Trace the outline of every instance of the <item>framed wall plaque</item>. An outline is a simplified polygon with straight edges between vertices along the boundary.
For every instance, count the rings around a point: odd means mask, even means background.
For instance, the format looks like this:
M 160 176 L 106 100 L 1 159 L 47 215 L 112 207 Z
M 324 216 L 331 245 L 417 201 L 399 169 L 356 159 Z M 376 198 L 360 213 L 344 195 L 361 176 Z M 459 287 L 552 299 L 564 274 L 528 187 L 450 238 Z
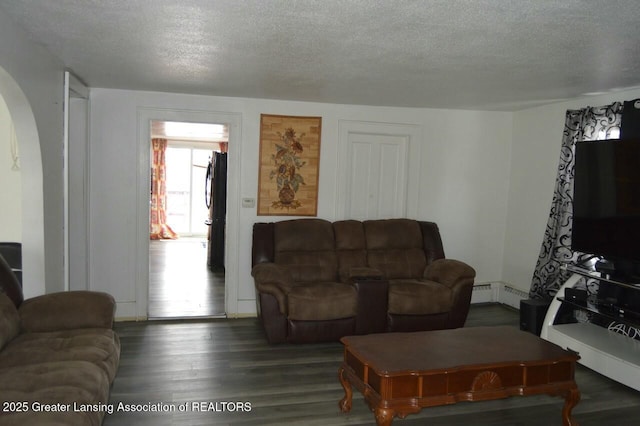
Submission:
M 261 114 L 260 123 L 260 152 L 259 156 L 258 215 L 266 215 L 317 216 L 317 209 L 321 130 L 321 117 L 304 117 Z

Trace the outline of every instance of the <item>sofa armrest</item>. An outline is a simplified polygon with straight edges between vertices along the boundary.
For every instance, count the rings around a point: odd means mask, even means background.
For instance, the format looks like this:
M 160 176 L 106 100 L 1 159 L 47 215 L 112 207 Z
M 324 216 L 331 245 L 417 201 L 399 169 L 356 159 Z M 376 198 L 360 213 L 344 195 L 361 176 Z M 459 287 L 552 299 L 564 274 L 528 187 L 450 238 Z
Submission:
M 19 312 L 23 329 L 28 332 L 44 332 L 85 328 L 112 328 L 116 306 L 115 299 L 107 293 L 90 291 L 72 291 L 47 294 L 26 300 L 20 305 Z
M 451 290 L 451 310 L 449 313 L 449 321 L 448 328 L 454 328 L 463 327 L 469 311 L 474 281 L 476 273 L 472 267 L 463 262 L 451 259 L 439 259 L 427 266 L 425 270 L 425 278 L 437 282 L 450 288 Z
M 386 315 L 388 300 L 388 282 L 383 276 L 382 272 L 377 269 L 368 267 L 352 267 L 349 271 L 349 283 L 355 287 L 357 294 L 356 334 L 361 334 L 380 333 L 386 331 Z
M 256 290 L 261 293 L 266 293 L 274 296 L 278 300 L 279 309 L 282 314 L 286 315 L 286 297 L 290 290 L 294 285 L 293 278 L 288 270 L 271 262 L 259 263 L 253 267 L 251 273 L 254 279 Z
M 354 279 L 352 282 L 357 292 L 356 334 L 360 334 L 381 333 L 387 331 L 387 320 L 388 292 L 389 282 L 385 279 L 378 277 L 368 279 L 364 278 Z
M 464 284 L 473 285 L 473 281 L 475 277 L 476 273 L 472 267 L 465 263 L 457 260 L 449 259 L 439 259 L 434 261 L 425 268 L 424 277 L 429 280 L 437 282 L 446 286 L 452 288 L 460 284 Z

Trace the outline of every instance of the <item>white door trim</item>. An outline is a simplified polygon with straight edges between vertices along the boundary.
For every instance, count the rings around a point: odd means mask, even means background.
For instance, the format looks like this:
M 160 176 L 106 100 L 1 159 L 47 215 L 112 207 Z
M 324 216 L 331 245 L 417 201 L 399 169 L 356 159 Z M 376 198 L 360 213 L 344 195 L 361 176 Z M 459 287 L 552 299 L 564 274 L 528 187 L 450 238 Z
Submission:
M 83 143 L 86 149 L 88 145 L 89 131 L 89 106 L 88 102 L 89 96 L 89 89 L 73 74 L 69 71 L 64 71 L 64 78 L 63 132 L 63 247 L 63 265 L 64 273 L 63 282 L 65 291 L 70 291 L 70 261 L 72 253 L 70 247 L 70 197 L 69 193 L 70 181 L 70 171 L 71 165 L 69 160 L 70 140 L 70 127 L 76 119 L 71 112 L 71 98 L 82 99 L 86 101 L 85 112 L 82 118 L 86 121 L 84 126 L 85 132 Z M 88 252 L 88 231 L 85 219 L 85 225 L 79 231 L 84 237 L 85 256 Z M 88 156 L 84 154 L 84 161 L 81 167 L 85 167 L 88 162 Z M 88 219 L 89 216 L 88 209 L 85 200 L 84 211 Z M 84 175 L 82 185 L 86 189 L 86 175 Z M 85 199 L 86 194 L 79 194 Z M 88 276 L 86 279 L 85 287 L 88 283 Z
M 225 308 L 227 316 L 238 314 L 239 262 L 239 211 L 241 139 L 241 125 L 242 117 L 241 113 L 189 110 L 166 109 L 139 107 L 137 112 L 138 134 L 138 161 L 136 218 L 136 288 L 135 315 L 139 320 L 148 317 L 149 252 L 149 227 L 150 149 L 150 124 L 151 120 L 225 124 L 229 126 L 227 210 L 225 249 L 225 285 Z

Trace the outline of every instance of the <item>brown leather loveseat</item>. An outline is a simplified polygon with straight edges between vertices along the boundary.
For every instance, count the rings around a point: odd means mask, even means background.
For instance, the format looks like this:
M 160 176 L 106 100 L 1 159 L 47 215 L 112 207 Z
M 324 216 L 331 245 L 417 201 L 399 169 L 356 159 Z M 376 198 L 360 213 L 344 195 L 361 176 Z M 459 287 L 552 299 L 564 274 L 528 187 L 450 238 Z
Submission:
M 270 342 L 309 342 L 337 340 L 346 335 L 393 331 L 414 331 L 462 327 L 468 313 L 475 274 L 473 268 L 462 262 L 445 258 L 439 231 L 436 223 L 404 219 L 369 220 L 365 221 L 347 220 L 332 222 L 320 219 L 296 219 L 278 222 L 256 223 L 253 228 L 252 273 L 255 283 L 258 314 Z

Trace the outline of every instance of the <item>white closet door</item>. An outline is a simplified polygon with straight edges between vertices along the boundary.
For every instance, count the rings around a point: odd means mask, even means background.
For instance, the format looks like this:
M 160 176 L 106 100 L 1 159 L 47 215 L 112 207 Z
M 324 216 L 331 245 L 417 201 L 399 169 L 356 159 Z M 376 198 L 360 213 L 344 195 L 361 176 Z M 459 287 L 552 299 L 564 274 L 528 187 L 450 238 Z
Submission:
M 348 139 L 349 149 L 349 174 L 347 179 L 346 198 L 346 217 L 359 220 L 406 217 L 406 204 L 408 164 L 408 150 L 409 138 L 405 135 L 388 135 L 361 133 L 349 133 Z

